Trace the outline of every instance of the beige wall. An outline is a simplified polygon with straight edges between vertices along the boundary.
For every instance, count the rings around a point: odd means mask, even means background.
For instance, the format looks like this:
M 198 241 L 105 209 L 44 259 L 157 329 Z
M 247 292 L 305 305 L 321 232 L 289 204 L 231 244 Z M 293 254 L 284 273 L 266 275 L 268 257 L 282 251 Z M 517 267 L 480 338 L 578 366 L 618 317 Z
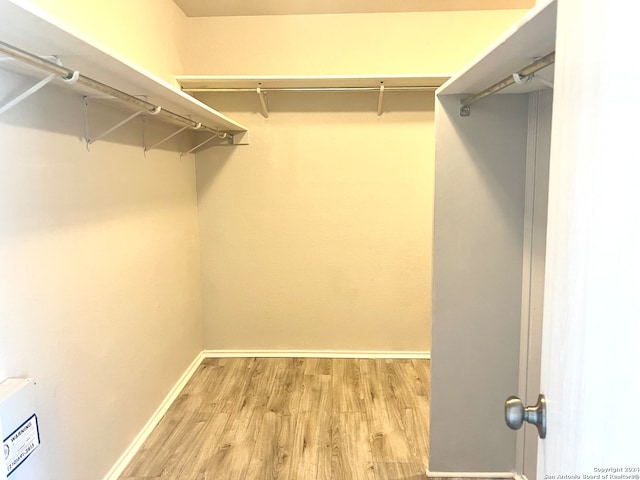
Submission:
M 189 18 L 188 47 L 183 74 L 253 74 L 262 75 L 381 74 L 453 73 L 462 67 L 527 11 L 524 10 L 506 10 L 502 11 L 476 11 L 336 15 L 303 15 L 244 17 Z
M 432 102 L 412 98 L 389 100 L 384 117 L 375 117 L 375 99 L 284 100 L 267 122 L 251 108 L 221 103 L 222 109 L 251 126 L 251 147 L 210 150 L 198 155 L 199 218 L 203 237 L 199 243 L 193 158 L 159 150 L 142 156 L 138 124 L 122 129 L 121 137 L 98 143 L 88 152 L 80 138 L 83 121 L 79 98 L 49 87 L 0 118 L 0 271 L 0 376 L 32 376 L 37 380 L 43 447 L 31 463 L 32 478 L 48 480 L 101 478 L 133 438 L 198 351 L 202 350 L 202 303 L 206 313 L 206 348 L 320 349 L 421 351 L 429 350 L 431 195 L 433 148 Z M 249 18 L 186 19 L 170 0 L 103 1 L 95 2 L 32 0 L 53 15 L 165 79 L 175 73 L 276 74 L 441 73 L 457 69 L 523 12 L 516 11 L 445 14 Z M 198 250 L 202 249 L 202 302 Z M 3 86 L 18 87 L 2 76 Z
M 439 96 L 437 107 L 433 292 L 433 344 L 431 374 L 430 470 L 436 472 L 505 472 L 514 470 L 516 454 L 516 433 L 504 425 L 504 400 L 518 390 L 522 296 L 526 156 L 528 144 L 528 95 L 496 95 L 475 106 L 471 117 L 461 118 L 459 114 L 461 96 Z M 466 408 L 471 397 L 477 408 Z
M 168 151 L 153 151 L 143 156 L 140 123 L 133 123 L 109 139 L 92 145 L 90 153 L 81 139 L 83 125 L 82 98 L 62 89 L 48 87 L 0 117 L 0 345 L 0 378 L 30 376 L 37 382 L 37 407 L 43 448 L 16 473 L 16 480 L 82 480 L 103 478 L 202 348 L 202 333 L 194 159 Z M 9 92 L 26 84 L 0 71 L 2 84 Z M 107 115 L 93 109 L 94 120 Z M 155 128 L 146 130 L 148 135 L 160 136 Z M 122 111 L 108 116 L 122 118 Z
M 210 150 L 197 156 L 197 174 L 203 269 L 203 301 L 205 316 L 205 345 L 206 349 L 386 351 L 428 351 L 430 347 L 430 255 L 433 154 L 433 93 L 388 95 L 383 117 L 376 117 L 376 94 L 293 95 L 270 96 L 271 115 L 266 121 L 259 113 L 232 111 L 232 117 L 251 125 L 251 146 L 233 149 Z M 253 95 L 245 98 L 248 111 L 259 106 Z M 229 110 L 238 107 L 237 96 L 226 104 L 218 104 Z
M 211 349 L 288 350 L 429 351 L 431 347 L 431 239 L 433 184 L 433 95 L 387 94 L 387 113 L 378 119 L 375 112 L 376 94 L 296 95 L 271 93 L 269 101 L 272 114 L 267 121 L 258 112 L 257 96 L 203 96 L 204 101 L 250 126 L 251 145 L 230 151 L 211 150 L 197 155 L 197 168 L 203 268 L 203 309 L 205 320 L 205 347 Z M 458 70 L 524 12 L 520 11 L 203 18 L 189 19 L 190 49 L 185 66 L 191 74 L 296 74 L 437 73 Z
M 193 156 L 179 158 L 176 152 L 155 151 L 143 156 L 140 123 L 131 124 L 87 151 L 82 139 L 82 100 L 67 91 L 48 87 L 0 117 L 0 272 L 0 380 L 10 376 L 31 376 L 37 381 L 37 405 L 44 447 L 14 475 L 16 479 L 79 480 L 102 478 L 137 434 L 202 347 L 202 325 L 199 268 L 199 248 Z M 155 0 L 80 2 L 76 0 L 32 0 L 52 16 L 169 81 L 181 67 L 186 18 L 170 0 Z M 2 75 L 3 91 L 16 93 L 25 87 L 24 79 Z M 122 119 L 122 112 L 108 113 L 92 107 L 93 121 Z M 146 130 L 151 138 L 167 131 L 163 126 Z
M 186 44 L 187 17 L 183 13 L 171 0 L 100 0 L 93 1 L 76 0 L 28 0 L 74 30 L 93 39 L 99 43 L 129 59 L 167 81 L 173 82 L 173 75 L 183 71 L 183 61 Z

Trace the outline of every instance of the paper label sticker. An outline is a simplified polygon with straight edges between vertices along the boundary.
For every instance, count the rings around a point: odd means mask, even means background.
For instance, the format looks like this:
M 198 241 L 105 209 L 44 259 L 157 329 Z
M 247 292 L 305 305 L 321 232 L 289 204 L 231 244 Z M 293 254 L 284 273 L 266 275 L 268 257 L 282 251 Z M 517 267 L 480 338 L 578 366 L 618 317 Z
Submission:
M 37 448 L 40 444 L 40 440 L 37 419 L 36 415 L 34 414 L 8 436 L 3 441 L 3 454 L 7 477 L 13 473 Z

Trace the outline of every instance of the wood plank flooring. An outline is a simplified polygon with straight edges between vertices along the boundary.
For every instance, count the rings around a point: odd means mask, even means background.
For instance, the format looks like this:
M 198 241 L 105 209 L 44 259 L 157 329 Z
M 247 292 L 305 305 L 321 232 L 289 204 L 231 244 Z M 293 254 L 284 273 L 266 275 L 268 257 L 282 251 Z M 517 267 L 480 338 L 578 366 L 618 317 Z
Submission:
M 425 478 L 428 454 L 430 372 L 427 360 L 261 358 L 206 359 L 121 476 L 122 480 L 420 480 Z

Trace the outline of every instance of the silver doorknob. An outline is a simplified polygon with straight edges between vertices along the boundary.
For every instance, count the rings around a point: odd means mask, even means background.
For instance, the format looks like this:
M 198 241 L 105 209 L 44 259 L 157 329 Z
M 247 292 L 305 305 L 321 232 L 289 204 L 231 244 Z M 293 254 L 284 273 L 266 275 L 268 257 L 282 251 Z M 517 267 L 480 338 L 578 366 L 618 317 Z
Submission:
M 538 403 L 534 406 L 524 407 L 522 400 L 516 396 L 512 396 L 507 399 L 505 403 L 505 420 L 508 427 L 516 431 L 521 428 L 524 422 L 530 423 L 536 425 L 540 439 L 546 438 L 546 400 L 544 395 L 540 394 L 538 398 Z

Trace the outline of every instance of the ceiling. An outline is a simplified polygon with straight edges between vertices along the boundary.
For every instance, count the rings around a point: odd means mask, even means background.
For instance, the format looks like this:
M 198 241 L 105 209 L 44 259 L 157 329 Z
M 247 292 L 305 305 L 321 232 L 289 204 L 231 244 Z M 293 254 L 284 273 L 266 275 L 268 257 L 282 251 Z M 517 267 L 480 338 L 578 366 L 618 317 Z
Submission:
M 519 9 L 528 9 L 534 6 L 536 0 L 173 0 L 188 17 L 225 16 L 287 15 L 298 14 L 331 14 L 354 13 L 411 12 L 471 10 Z

